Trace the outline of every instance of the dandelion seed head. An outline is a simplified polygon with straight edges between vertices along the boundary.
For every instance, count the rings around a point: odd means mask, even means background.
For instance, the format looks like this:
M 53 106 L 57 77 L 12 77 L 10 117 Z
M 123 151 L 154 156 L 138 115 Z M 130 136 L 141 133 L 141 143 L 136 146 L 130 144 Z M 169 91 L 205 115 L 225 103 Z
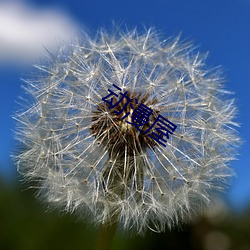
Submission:
M 204 61 L 205 57 L 194 50 L 192 44 L 179 42 L 179 38 L 162 40 L 156 30 L 150 29 L 141 34 L 135 30 L 111 34 L 102 30 L 94 40 L 85 33 L 80 41 L 65 48 L 45 66 L 38 65 L 39 76 L 31 80 L 26 80 L 25 89 L 33 100 L 15 115 L 19 125 L 17 134 L 24 150 L 15 157 L 19 172 L 28 180 L 36 180 L 38 194 L 42 199 L 64 211 L 88 215 L 95 223 L 107 223 L 115 218 L 123 229 L 135 228 L 139 233 L 148 228 L 162 232 L 166 226 L 171 227 L 192 218 L 213 203 L 215 193 L 224 189 L 228 179 L 233 173 L 228 164 L 235 156 L 235 149 L 240 140 L 234 127 L 238 125 L 233 121 L 236 113 L 235 105 L 229 93 L 223 89 L 223 81 L 218 70 L 207 70 Z M 176 125 L 176 129 L 167 140 L 165 146 L 144 133 L 152 126 L 160 114 Z M 112 110 L 102 98 L 108 95 L 114 84 L 131 99 L 130 105 L 125 106 L 125 99 Z M 132 115 L 141 103 L 153 110 L 146 124 L 140 127 L 141 131 L 126 121 L 132 122 Z M 119 95 L 112 100 L 118 103 Z M 122 118 L 128 113 L 126 120 Z

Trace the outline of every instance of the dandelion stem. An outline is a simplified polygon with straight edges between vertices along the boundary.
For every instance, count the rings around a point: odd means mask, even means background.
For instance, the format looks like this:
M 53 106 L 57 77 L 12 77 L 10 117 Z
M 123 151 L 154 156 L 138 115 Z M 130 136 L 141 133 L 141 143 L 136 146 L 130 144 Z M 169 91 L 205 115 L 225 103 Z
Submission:
M 107 250 L 111 249 L 113 239 L 116 231 L 117 224 L 118 223 L 114 222 L 111 224 L 104 224 L 100 226 L 99 231 L 97 235 L 96 244 L 94 250 Z

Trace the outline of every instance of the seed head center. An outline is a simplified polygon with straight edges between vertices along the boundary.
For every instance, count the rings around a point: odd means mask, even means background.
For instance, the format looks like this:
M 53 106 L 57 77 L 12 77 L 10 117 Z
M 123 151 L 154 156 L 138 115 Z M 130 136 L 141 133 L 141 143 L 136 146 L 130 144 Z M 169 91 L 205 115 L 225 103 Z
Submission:
M 127 118 L 128 123 L 129 122 L 128 124 L 125 120 L 121 120 L 119 124 L 120 126 L 120 128 L 122 132 L 126 132 L 133 129 L 133 125 L 129 123 L 132 123 L 132 119 L 131 116 L 132 116 L 131 114 L 133 113 L 133 109 L 130 109 L 130 114 Z M 123 115 L 125 115 L 125 112 L 123 112 Z

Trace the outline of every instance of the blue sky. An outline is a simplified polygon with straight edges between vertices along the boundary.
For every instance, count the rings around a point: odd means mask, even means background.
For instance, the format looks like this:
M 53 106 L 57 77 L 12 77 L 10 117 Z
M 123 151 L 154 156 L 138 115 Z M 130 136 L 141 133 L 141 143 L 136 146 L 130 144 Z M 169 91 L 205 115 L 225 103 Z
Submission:
M 250 122 L 249 110 L 250 72 L 250 0 L 129 0 L 123 1 L 115 0 L 67 1 L 31 0 L 29 1 L 13 1 L 0 2 L 0 82 L 1 86 L 0 97 L 0 106 L 1 122 L 0 136 L 1 140 L 0 147 L 0 175 L 9 180 L 15 180 L 15 169 L 11 165 L 10 154 L 15 148 L 15 143 L 13 137 L 13 131 L 15 127 L 15 122 L 11 117 L 18 106 L 16 102 L 22 93 L 21 86 L 21 78 L 27 76 L 33 70 L 31 65 L 39 60 L 45 54 L 44 45 L 53 50 L 58 42 L 55 36 L 65 41 L 70 40 L 79 26 L 94 35 L 96 30 L 101 27 L 111 27 L 112 21 L 132 28 L 136 26 L 140 28 L 153 26 L 167 37 L 181 33 L 182 38 L 193 41 L 201 52 L 209 52 L 207 63 L 210 67 L 222 65 L 226 79 L 225 88 L 234 92 L 239 112 L 237 120 L 241 125 L 239 132 L 245 143 L 240 147 L 238 160 L 233 162 L 232 166 L 237 174 L 236 178 L 232 179 L 232 185 L 226 197 L 234 207 L 241 208 L 250 203 L 250 170 L 249 166 L 250 144 L 250 135 L 248 126 Z

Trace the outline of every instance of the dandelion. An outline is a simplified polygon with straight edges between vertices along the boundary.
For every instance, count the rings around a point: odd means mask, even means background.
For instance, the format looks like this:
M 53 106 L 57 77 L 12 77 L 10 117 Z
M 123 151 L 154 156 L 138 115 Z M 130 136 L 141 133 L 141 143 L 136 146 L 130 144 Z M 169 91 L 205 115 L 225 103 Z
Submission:
M 16 133 L 24 149 L 16 158 L 19 172 L 28 180 L 35 181 L 39 196 L 53 206 L 70 213 L 76 212 L 100 224 L 117 222 L 121 228 L 128 229 L 133 228 L 139 233 L 148 228 L 158 231 L 163 231 L 165 227 L 171 227 L 191 219 L 213 203 L 217 192 L 223 190 L 233 173 L 228 164 L 235 156 L 235 147 L 239 141 L 234 120 L 236 109 L 228 91 L 223 90 L 223 80 L 217 69 L 207 70 L 204 64 L 205 56 L 196 52 L 192 44 L 179 42 L 179 38 L 162 40 L 156 30 L 148 29 L 143 35 L 135 30 L 110 34 L 102 29 L 94 40 L 84 33 L 80 41 L 63 49 L 44 66 L 36 66 L 41 74 L 33 80 L 26 80 L 25 88 L 32 100 L 14 117 L 18 120 L 19 128 Z

